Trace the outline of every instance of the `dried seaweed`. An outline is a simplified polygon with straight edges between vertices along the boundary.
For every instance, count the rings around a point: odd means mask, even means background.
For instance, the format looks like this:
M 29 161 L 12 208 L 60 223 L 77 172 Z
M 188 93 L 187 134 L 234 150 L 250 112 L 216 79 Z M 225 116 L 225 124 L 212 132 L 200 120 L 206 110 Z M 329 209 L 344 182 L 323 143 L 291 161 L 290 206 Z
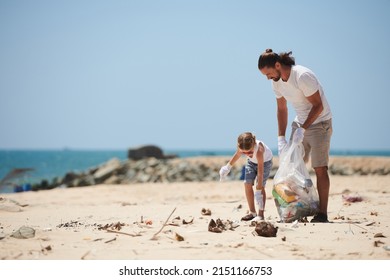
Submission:
M 211 210 L 210 209 L 202 208 L 201 213 L 202 215 L 209 216 L 211 215 Z
M 118 222 L 116 223 L 107 224 L 103 226 L 99 226 L 98 229 L 99 230 L 106 230 L 110 229 L 111 230 L 115 230 L 119 231 L 121 230 L 124 225 L 125 227 L 125 223 Z
M 184 237 L 180 235 L 177 233 L 175 233 L 175 239 L 180 242 L 183 241 L 184 241 Z
M 237 227 L 240 226 L 229 220 L 225 221 L 222 221 L 222 220 L 218 218 L 216 221 L 213 219 L 210 220 L 208 227 L 208 231 L 216 233 L 220 233 L 227 230 L 233 230 Z

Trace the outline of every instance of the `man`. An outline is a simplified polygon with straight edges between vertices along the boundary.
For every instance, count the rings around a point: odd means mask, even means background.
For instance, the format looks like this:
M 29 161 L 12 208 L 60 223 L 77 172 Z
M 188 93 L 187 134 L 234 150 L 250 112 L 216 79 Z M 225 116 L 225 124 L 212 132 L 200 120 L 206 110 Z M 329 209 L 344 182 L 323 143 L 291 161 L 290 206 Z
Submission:
M 268 49 L 259 56 L 258 67 L 260 72 L 269 79 L 272 79 L 272 87 L 275 93 L 277 102 L 278 138 L 278 146 L 279 154 L 288 145 L 285 136 L 288 119 L 288 111 L 287 102 L 290 102 L 296 111 L 296 116 L 292 124 L 292 132 L 289 141 L 302 142 L 305 149 L 305 161 L 307 161 L 311 151 L 311 164 L 315 171 L 317 182 L 317 188 L 319 196 L 319 211 L 310 222 L 328 222 L 327 212 L 330 183 L 328 172 L 328 163 L 329 159 L 330 143 L 332 132 L 332 114 L 323 90 L 315 74 L 309 69 L 299 65 L 295 65 L 295 59 L 291 56 L 291 52 L 278 54 L 273 52 L 272 49 Z

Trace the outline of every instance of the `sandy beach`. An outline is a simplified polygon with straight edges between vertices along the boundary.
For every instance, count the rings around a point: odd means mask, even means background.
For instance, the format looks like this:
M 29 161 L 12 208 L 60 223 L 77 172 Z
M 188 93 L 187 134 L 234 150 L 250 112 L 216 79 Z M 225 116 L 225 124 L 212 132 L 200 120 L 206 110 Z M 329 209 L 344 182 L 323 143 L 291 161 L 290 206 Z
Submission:
M 279 223 L 279 218 L 271 192 L 273 180 L 267 182 L 266 220 L 277 228 L 277 237 L 264 237 L 253 235 L 254 229 L 251 223 L 239 221 L 246 214 L 247 208 L 242 181 L 212 182 L 154 183 L 120 185 L 103 184 L 95 186 L 6 194 L 0 194 L 0 260 L 169 260 L 173 259 L 188 260 L 247 260 L 390 260 L 390 215 L 388 203 L 390 199 L 390 176 L 370 175 L 361 176 L 357 175 L 346 176 L 331 175 L 331 186 L 329 202 L 329 219 L 331 223 L 325 224 L 313 224 L 309 222 L 289 223 Z M 232 227 L 219 233 L 210 232 L 207 227 L 212 219 L 231 223 Z M 14 236 L 22 226 L 34 231 L 33 236 L 23 239 Z M 344 158 L 345 164 L 355 165 L 353 158 Z M 352 201 L 345 201 L 346 194 Z

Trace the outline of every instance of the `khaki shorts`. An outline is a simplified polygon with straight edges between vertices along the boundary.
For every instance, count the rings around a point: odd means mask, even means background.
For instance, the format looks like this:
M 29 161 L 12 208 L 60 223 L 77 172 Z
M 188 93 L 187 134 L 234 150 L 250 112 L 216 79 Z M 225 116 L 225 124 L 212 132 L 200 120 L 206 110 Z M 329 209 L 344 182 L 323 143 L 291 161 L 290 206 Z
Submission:
M 330 146 L 330 142 L 333 130 L 332 125 L 332 119 L 321 122 L 312 125 L 305 131 L 303 143 L 305 151 L 304 161 L 307 162 L 311 153 L 311 165 L 313 168 L 320 167 L 328 166 L 329 158 Z M 292 139 L 292 137 L 295 131 L 298 127 L 298 123 L 294 122 L 292 124 L 292 132 L 290 138 L 290 142 Z

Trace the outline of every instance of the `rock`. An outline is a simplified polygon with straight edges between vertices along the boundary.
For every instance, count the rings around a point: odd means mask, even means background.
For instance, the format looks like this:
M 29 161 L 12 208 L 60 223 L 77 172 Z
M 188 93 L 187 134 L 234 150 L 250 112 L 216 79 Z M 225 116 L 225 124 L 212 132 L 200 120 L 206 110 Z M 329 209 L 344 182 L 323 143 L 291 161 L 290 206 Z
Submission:
M 67 185 L 74 181 L 75 179 L 79 177 L 79 175 L 74 172 L 70 172 L 66 173 L 62 181 L 62 183 Z
M 121 177 L 117 175 L 112 175 L 112 176 L 106 179 L 103 183 L 106 184 L 120 184 L 121 180 Z
M 115 170 L 121 167 L 121 163 L 119 159 L 115 158 L 113 158 L 100 167 L 93 175 L 94 178 L 96 183 L 98 184 L 104 182 L 105 179 L 109 178 L 113 174 Z
M 153 157 L 157 159 L 161 159 L 164 158 L 163 153 L 163 152 L 159 147 L 152 145 L 145 145 L 147 146 L 142 146 L 134 148 L 130 148 L 128 151 L 128 159 L 139 160 L 144 158 Z
M 77 186 L 81 187 L 84 186 L 88 186 L 95 185 L 95 180 L 93 175 L 87 174 L 83 176 L 79 179 Z
M 162 149 L 154 145 L 144 145 L 146 146 L 141 146 L 133 148 L 128 149 L 128 159 L 137 160 L 143 159 L 146 158 L 154 158 L 158 159 L 171 158 L 177 157 L 174 155 L 164 155 Z
M 255 229 L 255 231 L 258 236 L 269 237 L 276 237 L 277 231 L 278 231 L 278 227 L 274 227 L 270 222 L 260 221 L 262 222 L 257 223 Z

